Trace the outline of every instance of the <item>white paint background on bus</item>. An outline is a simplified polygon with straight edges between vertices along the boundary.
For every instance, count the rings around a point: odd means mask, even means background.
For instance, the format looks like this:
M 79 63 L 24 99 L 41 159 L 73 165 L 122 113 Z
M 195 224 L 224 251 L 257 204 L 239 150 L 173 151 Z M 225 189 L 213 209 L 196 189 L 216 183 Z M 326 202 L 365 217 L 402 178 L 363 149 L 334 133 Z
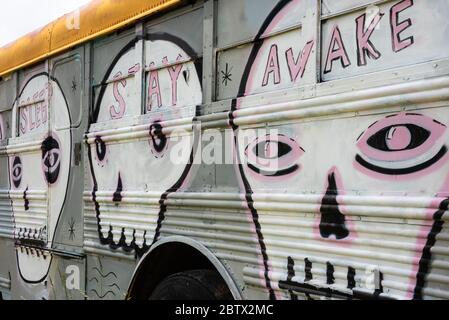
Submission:
M 259 268 L 245 270 L 248 275 L 259 274 L 261 283 L 269 289 L 279 288 L 276 275 L 284 273 L 288 264 L 289 274 L 298 284 L 299 292 L 302 285 L 312 284 L 322 288 L 331 286 L 337 291 L 348 293 L 348 288 L 365 290 L 374 295 L 374 289 L 401 298 L 412 298 L 415 289 L 421 260 L 425 253 L 426 240 L 431 231 L 440 202 L 449 195 L 449 164 L 446 145 L 449 141 L 449 133 L 443 108 L 422 112 L 396 112 L 385 115 L 302 122 L 288 125 L 274 125 L 259 131 L 241 125 L 236 132 L 239 159 L 246 162 L 242 171 L 235 170 L 241 178 L 242 191 L 251 192 L 252 206 L 247 218 L 255 221 L 254 230 L 261 251 Z M 244 96 L 250 96 L 269 84 L 274 88 L 280 88 L 291 81 L 292 64 L 278 63 L 286 56 L 281 52 L 273 54 L 273 47 L 283 52 L 291 45 L 283 34 L 265 39 L 252 63 L 244 88 Z M 405 226 L 393 224 L 383 239 L 389 246 L 377 246 L 375 230 L 385 229 L 382 219 L 389 219 L 386 213 L 371 221 L 364 218 L 364 210 L 373 210 L 368 204 L 356 206 L 355 197 L 400 197 L 426 197 L 426 204 L 418 209 L 410 210 L 417 216 Z M 421 59 L 436 58 L 427 54 L 441 54 L 447 50 L 435 52 L 428 49 L 431 41 L 434 46 L 447 46 L 436 37 L 429 37 L 422 43 L 424 34 L 418 22 L 417 28 L 412 23 L 409 32 L 414 32 L 416 41 L 397 56 L 377 61 L 367 58 L 368 69 L 346 68 L 344 76 L 400 64 L 403 54 L 409 57 L 404 63 L 413 63 Z M 267 203 L 269 195 L 273 193 L 296 195 L 308 203 L 298 207 L 299 213 L 281 217 Z M 366 283 L 370 276 L 364 273 L 375 265 L 381 272 L 392 267 L 397 276 L 379 280 L 375 288 L 367 288 Z M 292 1 L 281 10 L 267 27 L 266 33 L 270 33 L 285 18 L 298 7 L 302 1 Z M 233 123 L 240 123 L 240 115 L 245 116 L 255 109 L 250 99 L 241 98 L 237 100 Z M 272 219 L 291 219 L 291 224 L 279 239 L 272 229 Z M 355 24 L 346 14 L 339 22 L 351 30 L 344 33 L 354 36 Z M 296 244 L 289 257 L 283 255 L 283 248 L 277 241 L 288 241 Z M 398 248 L 393 244 L 399 240 L 396 232 L 406 233 L 410 244 Z M 404 18 L 417 16 L 423 2 L 417 0 L 417 7 L 407 12 Z M 398 212 L 392 207 L 390 215 L 406 214 L 407 209 Z M 354 288 L 347 282 L 355 270 Z M 294 42 L 303 44 L 312 39 L 299 38 Z M 331 77 L 343 77 L 337 69 L 331 73 Z M 368 169 L 357 163 L 358 159 L 363 159 L 365 165 L 375 169 Z M 323 28 L 325 44 L 329 28 Z M 376 44 L 385 43 L 384 37 L 376 39 Z M 311 61 L 303 65 L 309 69 L 314 66 Z M 381 8 L 386 10 L 402 1 Z M 293 198 L 286 197 L 286 207 Z M 250 187 L 244 187 L 246 180 Z

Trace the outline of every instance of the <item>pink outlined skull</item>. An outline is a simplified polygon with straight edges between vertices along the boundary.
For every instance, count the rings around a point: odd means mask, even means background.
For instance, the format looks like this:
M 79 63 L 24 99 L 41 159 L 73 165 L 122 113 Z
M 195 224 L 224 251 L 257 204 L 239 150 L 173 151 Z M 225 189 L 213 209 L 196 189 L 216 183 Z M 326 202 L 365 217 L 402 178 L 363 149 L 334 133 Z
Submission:
M 28 80 L 17 100 L 17 112 L 19 119 L 19 138 L 13 139 L 8 148 L 10 175 L 11 197 L 15 227 L 14 236 L 18 240 L 17 255 L 19 271 L 23 280 L 29 283 L 39 283 L 45 280 L 49 271 L 52 257 L 48 250 L 52 248 L 57 224 L 63 209 L 68 185 L 71 156 L 71 146 L 70 117 L 67 103 L 63 93 L 57 81 L 49 78 L 47 74 L 38 74 Z
M 146 115 L 141 116 L 141 96 L 137 94 L 141 85 L 132 75 L 119 79 L 113 75 L 128 73 L 132 66 L 140 65 L 136 60 L 135 48 L 136 40 L 127 45 L 119 54 L 102 82 L 110 84 L 103 87 L 96 105 L 98 115 L 96 123 L 109 122 L 111 126 L 118 117 L 111 117 L 110 110 L 114 100 L 121 101 L 121 106 L 126 109 L 118 125 L 123 132 L 143 134 L 139 139 L 118 140 L 109 133 L 96 130 L 96 124 L 92 124 L 88 137 L 91 171 L 94 187 L 93 200 L 96 204 L 96 213 L 100 243 L 115 249 L 121 248 L 127 252 L 134 251 L 137 256 L 141 256 L 158 237 L 165 212 L 164 202 L 168 194 L 182 188 L 184 182 L 188 177 L 194 142 L 192 132 L 184 132 L 179 137 L 173 127 L 181 120 L 184 126 L 191 126 L 197 107 L 202 101 L 201 80 L 197 71 L 196 55 L 190 47 L 179 39 L 166 34 L 162 35 L 147 35 L 144 41 L 146 67 L 142 69 L 146 75 L 146 99 L 145 103 Z M 109 218 L 113 212 L 132 205 L 135 195 L 152 200 L 145 207 L 144 217 L 134 227 Z M 177 153 L 173 150 L 186 150 L 177 161 L 173 161 L 171 155 Z M 118 80 L 120 85 L 117 91 L 114 85 Z
M 281 1 L 259 34 L 260 43 L 254 47 L 240 86 L 239 98 L 235 102 L 230 120 L 234 130 L 238 165 L 236 171 L 248 201 L 248 218 L 252 220 L 260 254 L 260 262 L 256 271 L 260 274 L 261 286 L 268 290 L 271 298 L 287 297 L 296 298 L 299 293 L 309 296 L 315 294 L 345 298 L 369 297 L 422 298 L 426 274 L 431 269 L 431 249 L 435 244 L 435 237 L 442 228 L 442 217 L 449 193 L 448 131 L 446 124 L 440 122 L 446 117 L 443 109 L 375 115 L 308 121 L 289 121 L 293 124 L 276 124 L 265 130 L 258 131 L 244 125 L 243 117 L 255 110 L 254 102 L 246 97 L 267 89 L 283 88 L 283 80 L 290 80 L 288 60 L 279 68 L 278 60 L 273 58 L 273 47 L 280 53 L 292 45 L 281 37 L 264 37 L 293 15 L 297 15 L 302 1 Z M 374 265 L 377 270 L 377 282 L 374 287 L 366 286 L 369 276 L 364 273 Z M 273 193 L 286 202 L 272 208 Z M 310 39 L 295 39 L 298 44 L 310 43 Z

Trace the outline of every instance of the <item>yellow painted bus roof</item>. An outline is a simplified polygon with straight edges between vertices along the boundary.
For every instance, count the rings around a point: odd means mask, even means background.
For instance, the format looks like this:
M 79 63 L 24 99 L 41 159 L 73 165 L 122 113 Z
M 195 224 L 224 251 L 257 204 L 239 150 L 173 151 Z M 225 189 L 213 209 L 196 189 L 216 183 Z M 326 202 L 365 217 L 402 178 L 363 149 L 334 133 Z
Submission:
M 161 10 L 171 7 L 181 2 L 183 0 L 94 0 L 80 9 L 79 22 L 79 28 L 70 28 L 74 21 L 72 18 L 73 14 L 68 14 L 50 23 L 44 27 L 20 38 L 14 42 L 0 48 L 0 76 L 6 75 L 14 71 L 43 60 L 62 51 L 118 29 L 137 20 L 150 15 Z

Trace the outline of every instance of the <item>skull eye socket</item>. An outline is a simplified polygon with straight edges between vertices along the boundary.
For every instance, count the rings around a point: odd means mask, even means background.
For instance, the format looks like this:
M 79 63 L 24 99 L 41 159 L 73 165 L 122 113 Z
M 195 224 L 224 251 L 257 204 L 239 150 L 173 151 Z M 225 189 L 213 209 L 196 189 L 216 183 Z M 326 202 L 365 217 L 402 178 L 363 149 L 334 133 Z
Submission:
M 150 135 L 152 143 L 152 147 L 153 146 L 157 153 L 162 153 L 166 147 L 168 142 L 167 138 L 162 131 L 163 127 L 160 123 L 155 123 L 150 126 Z
M 43 161 L 46 168 L 48 168 L 49 173 L 50 172 L 54 172 L 54 171 L 58 166 L 60 162 L 60 154 L 59 150 L 55 149 L 48 151 L 45 155 Z
M 19 157 L 15 157 L 13 162 L 12 173 L 12 181 L 15 187 L 18 188 L 19 188 L 21 183 L 23 172 L 23 166 L 20 158 Z
M 447 129 L 445 125 L 435 120 L 421 114 L 409 113 L 399 113 L 385 118 L 371 125 L 360 137 L 356 143 L 361 153 L 356 155 L 355 163 L 356 167 L 364 171 L 368 169 L 367 173 L 372 172 L 379 173 L 383 175 L 404 176 L 424 170 L 431 167 L 441 160 L 446 154 L 448 150 L 446 146 L 442 143 L 442 138 Z
M 266 159 L 278 159 L 288 154 L 292 151 L 292 147 L 285 143 L 280 141 L 275 141 L 267 140 L 257 144 L 253 149 L 253 153 L 259 158 Z
M 367 141 L 368 145 L 376 149 L 387 152 L 391 152 L 415 149 L 424 144 L 430 136 L 431 132 L 419 126 L 412 124 L 399 124 L 397 125 L 390 126 L 379 131 L 370 137 Z
M 57 180 L 59 175 L 61 163 L 61 153 L 60 149 L 59 144 L 53 137 L 48 137 L 44 142 L 42 146 L 42 168 L 44 175 L 46 179 L 49 184 L 54 184 Z
M 96 154 L 99 161 L 102 162 L 105 160 L 106 156 L 107 149 L 106 144 L 100 137 L 97 137 L 95 140 L 95 144 Z
M 259 175 L 269 177 L 276 177 L 283 176 L 294 173 L 300 169 L 300 166 L 296 163 L 305 151 L 297 144 L 295 140 L 291 139 L 284 135 L 278 134 L 269 134 L 271 135 L 262 136 L 256 139 L 245 148 L 245 154 L 248 168 Z

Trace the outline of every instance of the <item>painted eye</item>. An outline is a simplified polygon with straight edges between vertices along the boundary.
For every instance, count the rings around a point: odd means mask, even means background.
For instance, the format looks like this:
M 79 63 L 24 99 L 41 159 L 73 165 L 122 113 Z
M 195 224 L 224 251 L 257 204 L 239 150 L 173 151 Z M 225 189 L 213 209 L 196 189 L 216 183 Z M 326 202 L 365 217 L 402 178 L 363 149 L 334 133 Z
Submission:
M 447 147 L 438 143 L 446 130 L 446 126 L 421 114 L 401 113 L 384 119 L 371 125 L 368 130 L 361 135 L 357 144 L 361 152 L 356 158 L 356 166 L 378 173 L 388 175 L 405 175 L 417 172 L 430 167 L 437 163 L 447 152 Z
M 54 172 L 55 168 L 59 165 L 60 159 L 60 154 L 59 150 L 54 149 L 49 151 L 48 151 L 44 157 L 44 160 L 43 160 L 46 167 L 48 168 L 49 172 Z
M 276 159 L 280 158 L 285 155 L 286 155 L 292 151 L 292 147 L 285 143 L 278 141 L 265 140 L 266 141 L 258 143 L 253 149 L 254 154 L 259 158 L 266 159 Z
M 297 161 L 304 151 L 296 142 L 296 141 L 283 135 L 268 135 L 263 137 L 258 138 L 246 147 L 245 154 L 248 162 L 247 165 L 252 171 L 262 176 L 273 177 L 284 176 L 297 171 L 301 168 L 297 163 Z
M 107 148 L 105 142 L 100 138 L 102 137 L 97 137 L 95 140 L 95 145 L 97 157 L 100 162 L 102 162 L 105 160 Z
M 61 154 L 58 142 L 52 137 L 48 137 L 43 143 L 42 148 L 42 169 L 44 173 L 46 179 L 49 184 L 54 184 L 57 180 L 59 175 L 61 163 Z
M 23 173 L 23 168 L 22 163 L 20 157 L 15 157 L 13 162 L 12 171 L 12 181 L 15 187 L 18 188 L 20 187 Z
M 391 152 L 415 149 L 422 145 L 427 141 L 431 134 L 428 130 L 413 124 L 404 124 L 402 125 L 396 125 L 385 128 L 372 136 L 367 140 L 367 144 L 373 148 L 387 152 Z
M 150 138 L 151 136 L 152 145 L 157 153 L 162 153 L 166 147 L 168 142 L 167 137 L 163 134 L 162 129 L 163 129 L 161 124 L 159 123 L 155 123 L 150 126 Z

